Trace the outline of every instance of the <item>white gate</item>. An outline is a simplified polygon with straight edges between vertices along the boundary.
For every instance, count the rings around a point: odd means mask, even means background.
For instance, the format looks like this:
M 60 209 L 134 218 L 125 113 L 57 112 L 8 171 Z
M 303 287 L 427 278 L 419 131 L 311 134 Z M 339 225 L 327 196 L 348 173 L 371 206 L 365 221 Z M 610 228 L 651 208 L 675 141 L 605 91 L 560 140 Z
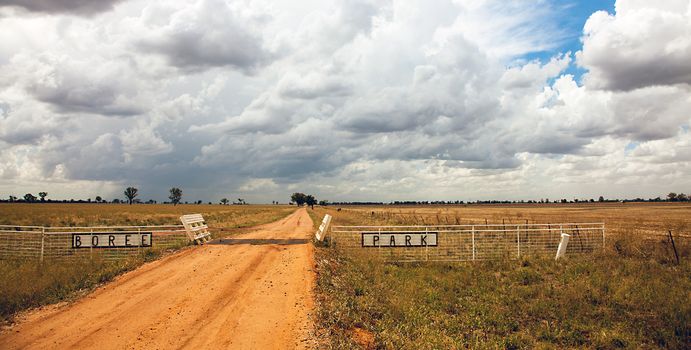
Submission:
M 376 254 L 389 261 L 465 261 L 494 259 L 506 257 L 513 258 L 538 254 L 555 254 L 561 238 L 561 234 L 568 234 L 572 237 L 565 255 L 594 252 L 603 249 L 605 241 L 605 223 L 558 223 L 556 224 L 504 224 L 413 226 L 333 226 L 331 231 L 332 243 L 337 249 L 368 254 Z

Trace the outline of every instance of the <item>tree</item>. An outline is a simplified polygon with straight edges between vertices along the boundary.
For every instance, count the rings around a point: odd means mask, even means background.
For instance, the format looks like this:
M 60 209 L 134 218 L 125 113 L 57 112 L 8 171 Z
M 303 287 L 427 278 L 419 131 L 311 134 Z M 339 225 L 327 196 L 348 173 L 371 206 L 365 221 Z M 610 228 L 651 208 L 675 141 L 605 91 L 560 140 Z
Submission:
M 127 198 L 130 205 L 132 204 L 135 197 L 137 197 L 138 193 L 138 189 L 133 187 L 128 187 L 124 192 L 124 194 Z
M 168 198 L 169 198 L 174 205 L 174 206 L 181 202 L 182 194 L 182 190 L 176 187 L 172 187 L 169 192 L 170 194 Z
M 49 194 L 46 192 L 39 192 L 38 194 L 40 198 L 41 202 L 45 202 L 45 197 Z
M 220 202 L 223 205 L 227 205 L 229 201 L 227 198 L 222 198 Z
M 12 195 L 10 195 L 9 198 L 9 202 L 13 202 L 17 201 L 17 197 Z
M 604 202 L 604 198 L 605 197 L 601 196 L 598 198 L 598 202 Z
M 98 196 L 96 196 L 95 199 L 97 203 L 100 203 L 102 201 L 102 197 Z
M 667 196 L 669 201 L 675 201 L 677 197 L 677 194 L 673 192 L 670 192 Z
M 298 205 L 296 206 L 301 206 L 306 202 L 307 196 L 303 193 L 293 193 L 291 196 L 291 201 L 296 203 Z
M 38 197 L 36 197 L 30 193 L 28 193 L 24 195 L 24 201 L 29 202 L 35 202 L 37 198 Z
M 683 193 L 679 193 L 678 195 L 677 193 L 676 199 L 679 201 L 686 201 L 687 199 L 687 195 Z
M 305 198 L 305 203 L 313 209 L 315 204 L 317 204 L 317 202 L 316 198 L 312 195 L 307 195 Z

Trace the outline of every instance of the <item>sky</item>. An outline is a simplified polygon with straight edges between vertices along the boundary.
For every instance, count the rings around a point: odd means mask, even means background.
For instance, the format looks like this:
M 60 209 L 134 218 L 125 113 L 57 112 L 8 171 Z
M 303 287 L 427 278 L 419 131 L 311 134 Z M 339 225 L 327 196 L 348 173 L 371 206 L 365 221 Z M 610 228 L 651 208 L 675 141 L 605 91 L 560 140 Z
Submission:
M 52 199 L 89 198 L 123 198 L 124 187 L 139 187 L 140 199 L 165 200 L 171 187 L 181 187 L 184 201 L 244 198 L 249 203 L 287 202 L 291 192 L 313 193 L 318 199 L 341 201 L 543 199 L 664 197 L 667 192 L 691 192 L 691 1 L 424 0 L 390 1 L 360 0 L 337 1 L 113 0 L 0 0 L 0 198 L 47 191 Z

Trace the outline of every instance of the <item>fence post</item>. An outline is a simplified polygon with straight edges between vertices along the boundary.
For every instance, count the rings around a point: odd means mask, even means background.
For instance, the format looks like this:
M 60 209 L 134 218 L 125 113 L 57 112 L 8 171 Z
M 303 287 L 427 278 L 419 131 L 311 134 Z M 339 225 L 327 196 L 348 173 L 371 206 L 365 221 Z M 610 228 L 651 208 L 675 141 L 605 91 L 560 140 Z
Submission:
M 551 230 L 551 225 L 550 223 L 546 224 L 548 225 L 548 230 L 549 240 L 548 238 L 547 242 L 551 242 L 551 240 L 553 237 L 552 228 Z
M 472 260 L 475 261 L 476 257 L 475 239 L 475 227 L 473 224 L 472 229 L 472 250 Z
M 517 250 L 518 258 L 520 258 L 520 227 L 521 226 L 517 225 Z
M 555 259 L 556 260 L 564 256 L 566 251 L 570 236 L 570 235 L 562 233 L 561 236 L 561 240 L 558 247 L 557 252 Z
M 602 249 L 604 252 L 605 248 L 605 225 L 603 222 L 602 227 Z
M 669 236 L 672 246 L 676 260 L 677 265 L 679 265 L 679 257 L 675 244 L 671 230 L 668 230 Z
M 43 262 L 44 260 L 44 255 L 45 237 L 45 227 L 42 227 L 41 230 L 41 243 L 40 258 L 40 262 Z

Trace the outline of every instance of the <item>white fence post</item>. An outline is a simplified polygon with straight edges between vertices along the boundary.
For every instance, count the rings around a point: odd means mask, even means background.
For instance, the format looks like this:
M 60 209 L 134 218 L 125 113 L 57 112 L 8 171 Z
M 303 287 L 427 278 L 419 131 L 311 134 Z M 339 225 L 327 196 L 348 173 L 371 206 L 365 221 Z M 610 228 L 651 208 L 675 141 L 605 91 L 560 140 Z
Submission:
M 561 240 L 558 247 L 556 255 L 555 260 L 557 260 L 565 255 L 570 236 L 570 235 L 563 233 L 561 235 Z
M 520 227 L 521 226 L 517 225 L 517 254 L 520 259 Z
M 473 224 L 472 229 L 472 260 L 474 261 L 476 258 L 475 238 L 475 227 Z

